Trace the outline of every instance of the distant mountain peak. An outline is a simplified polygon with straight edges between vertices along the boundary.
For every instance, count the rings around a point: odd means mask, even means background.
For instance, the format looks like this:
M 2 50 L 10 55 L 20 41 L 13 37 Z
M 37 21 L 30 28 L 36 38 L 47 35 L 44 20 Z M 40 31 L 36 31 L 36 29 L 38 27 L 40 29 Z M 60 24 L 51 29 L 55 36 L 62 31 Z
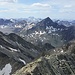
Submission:
M 54 22 L 48 17 L 38 23 L 40 26 L 48 26 L 54 23 Z
M 46 19 L 50 19 L 50 17 L 46 17 Z
M 47 18 L 43 19 L 46 21 L 53 22 L 48 16 Z

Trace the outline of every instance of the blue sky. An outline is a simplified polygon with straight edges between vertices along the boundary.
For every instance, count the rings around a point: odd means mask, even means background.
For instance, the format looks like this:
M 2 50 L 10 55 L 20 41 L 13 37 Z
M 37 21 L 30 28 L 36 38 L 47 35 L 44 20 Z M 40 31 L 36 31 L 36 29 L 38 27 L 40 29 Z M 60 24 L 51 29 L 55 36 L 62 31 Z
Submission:
M 75 0 L 0 0 L 0 18 L 24 18 L 28 17 L 33 16 L 37 18 L 44 18 L 49 17 L 53 19 L 74 19 L 75 21 Z

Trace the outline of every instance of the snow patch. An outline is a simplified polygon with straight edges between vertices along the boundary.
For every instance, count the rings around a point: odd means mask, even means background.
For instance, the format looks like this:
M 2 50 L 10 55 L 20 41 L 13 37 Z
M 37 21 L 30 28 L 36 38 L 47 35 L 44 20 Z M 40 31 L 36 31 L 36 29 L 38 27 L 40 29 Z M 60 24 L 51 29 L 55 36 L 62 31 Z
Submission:
M 12 68 L 13 67 L 9 64 L 11 63 L 7 64 L 6 64 L 4 68 L 1 70 L 0 71 L 0 75 L 10 75 Z
M 22 28 L 22 26 L 20 25 L 15 25 L 15 28 Z
M 61 54 L 62 53 L 65 51 L 61 50 Z
M 48 33 L 52 33 L 52 31 L 50 29 Z
M 35 32 L 27 36 L 33 37 L 37 35 L 40 37 L 42 35 L 46 33 L 45 31 L 41 31 L 39 32 L 35 31 Z M 36 38 L 35 37 L 35 39 L 36 39 Z
M 1 25 L 0 28 L 3 29 L 8 27 L 4 25 Z
M 20 61 L 24 63 L 25 66 L 26 64 L 26 63 L 23 59 L 19 58 Z
M 45 40 L 40 40 L 43 42 Z
M 56 52 L 56 50 L 53 51 Z
M 39 34 L 42 35 L 46 33 L 45 30 L 43 33 L 41 30 Z
M 14 49 L 9 47 L 9 48 L 13 53 L 13 51 L 17 52 L 19 50 Z
M 46 33 L 45 31 L 41 32 L 43 31 L 38 32 L 36 30 L 34 34 L 37 35 L 42 35 Z
M 1 45 L 0 46 L 1 48 L 5 48 Z
M 36 35 L 40 33 L 36 31 L 35 32 Z
M 57 29 L 52 26 L 46 26 L 46 31 L 47 29 L 49 34 L 50 33 L 57 31 Z

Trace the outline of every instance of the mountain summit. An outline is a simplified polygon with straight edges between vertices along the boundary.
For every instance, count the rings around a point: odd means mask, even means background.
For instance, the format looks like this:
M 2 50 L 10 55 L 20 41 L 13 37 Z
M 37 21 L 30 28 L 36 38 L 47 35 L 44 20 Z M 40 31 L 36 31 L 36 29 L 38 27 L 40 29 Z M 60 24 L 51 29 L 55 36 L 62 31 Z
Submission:
M 37 24 L 39 24 L 41 26 L 46 26 L 47 25 L 48 26 L 54 23 L 53 22 L 48 16 L 47 18 L 46 18 Z

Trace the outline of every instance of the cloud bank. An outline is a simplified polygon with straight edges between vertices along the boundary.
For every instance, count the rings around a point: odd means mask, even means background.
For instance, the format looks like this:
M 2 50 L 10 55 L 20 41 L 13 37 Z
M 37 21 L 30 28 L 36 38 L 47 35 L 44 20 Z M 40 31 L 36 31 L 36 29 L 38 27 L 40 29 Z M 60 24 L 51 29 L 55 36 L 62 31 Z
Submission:
M 17 2 L 17 0 L 0 0 L 0 2 L 4 2 L 13 3 Z
M 64 18 L 67 19 L 74 19 L 75 17 L 75 0 L 43 0 L 40 2 L 34 2 L 30 4 L 23 3 L 19 3 L 19 0 L 0 0 L 0 17 L 5 17 L 9 18 L 12 17 L 17 18 L 22 17 L 20 18 L 24 17 L 22 18 L 32 16 L 36 17 L 40 17 L 44 18 L 48 16 L 52 18 L 57 18 L 61 19 L 59 18 L 64 19 Z

